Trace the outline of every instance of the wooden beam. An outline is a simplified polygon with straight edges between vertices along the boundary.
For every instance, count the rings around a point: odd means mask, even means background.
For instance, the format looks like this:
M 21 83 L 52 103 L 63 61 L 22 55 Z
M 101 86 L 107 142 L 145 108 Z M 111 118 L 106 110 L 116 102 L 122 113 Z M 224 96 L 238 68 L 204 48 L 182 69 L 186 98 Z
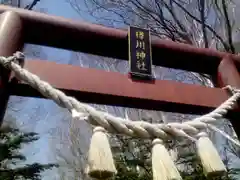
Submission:
M 227 85 L 230 85 L 237 88 L 240 88 L 240 76 L 238 71 L 233 60 L 229 56 L 225 56 L 227 57 L 224 57 L 218 67 L 218 69 L 216 83 L 218 87 L 223 87 Z M 233 114 L 235 113 L 231 114 L 228 117 L 232 124 L 234 129 L 240 139 L 240 127 L 239 114 Z M 240 107 L 238 106 L 236 106 L 236 109 Z
M 77 67 L 75 66 L 59 64 L 52 62 L 37 60 L 29 60 L 25 62 L 25 68 L 31 72 L 39 76 L 43 80 L 48 82 L 55 87 L 61 90 L 83 102 L 113 105 L 156 110 L 194 114 L 201 114 L 206 113 L 215 108 L 228 98 L 227 92 L 221 89 L 215 88 L 208 88 L 203 86 L 186 84 L 164 80 L 156 80 L 151 82 L 137 81 L 133 81 L 126 75 L 114 72 L 106 72 L 101 70 Z M 11 85 L 11 94 L 16 95 L 38 97 L 42 97 L 39 93 L 25 84 L 12 82 Z
M 217 76 L 218 76 L 217 83 L 218 87 L 223 87 L 227 85 L 230 85 L 237 88 L 240 88 L 240 76 L 238 71 L 235 65 L 233 60 L 228 56 L 227 56 L 223 58 L 218 67 L 218 71 Z
M 24 24 L 24 39 L 26 43 L 36 44 L 50 46 L 99 55 L 117 58 L 124 60 L 128 60 L 128 50 L 127 31 L 125 30 L 110 28 L 95 24 L 86 23 L 86 22 L 72 20 L 31 11 L 0 5 L 0 12 L 9 11 L 17 12 L 21 18 Z M 161 39 L 154 36 L 152 36 L 151 40 L 153 63 L 154 65 L 186 70 L 211 74 L 217 73 L 217 67 L 223 57 L 227 55 L 227 53 L 221 52 L 215 50 L 203 48 L 199 48 L 189 45 Z M 237 64 L 237 66 L 240 70 L 240 57 L 235 55 L 231 55 Z

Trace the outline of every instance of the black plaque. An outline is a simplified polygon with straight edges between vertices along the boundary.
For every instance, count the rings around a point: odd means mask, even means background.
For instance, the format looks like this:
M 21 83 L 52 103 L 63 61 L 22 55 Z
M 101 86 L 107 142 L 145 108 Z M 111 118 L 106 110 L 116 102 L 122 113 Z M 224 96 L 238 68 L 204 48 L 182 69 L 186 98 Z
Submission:
M 148 79 L 152 79 L 152 61 L 151 48 L 150 35 L 150 31 L 146 29 L 139 28 L 130 26 L 128 30 L 128 34 L 129 54 L 130 72 L 131 76 L 135 78 Z

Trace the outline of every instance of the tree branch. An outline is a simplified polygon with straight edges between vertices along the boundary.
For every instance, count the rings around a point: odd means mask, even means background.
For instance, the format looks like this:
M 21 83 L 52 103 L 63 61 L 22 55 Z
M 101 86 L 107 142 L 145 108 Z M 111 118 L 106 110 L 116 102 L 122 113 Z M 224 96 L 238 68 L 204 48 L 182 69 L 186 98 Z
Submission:
M 205 16 L 205 11 L 204 13 L 205 9 L 205 0 L 198 0 L 198 7 L 200 14 L 201 24 L 203 35 L 204 40 L 205 48 L 208 48 L 209 47 L 207 35 L 206 29 Z
M 225 20 L 226 29 L 227 31 L 228 41 L 230 48 L 231 52 L 234 53 L 235 53 L 235 49 L 233 45 L 232 36 L 232 29 L 229 18 L 228 14 L 227 9 L 226 1 L 224 0 L 222 0 L 223 12 Z
M 39 1 L 40 3 L 40 0 L 33 0 L 32 3 L 28 4 L 24 9 L 31 10 L 35 7 L 33 6 L 36 6 Z
M 18 0 L 17 3 L 17 7 L 20 8 L 21 6 L 21 0 Z
M 230 49 L 229 45 L 225 42 L 219 34 L 217 34 L 217 33 L 212 27 L 207 24 L 205 24 L 205 26 L 209 31 L 213 33 L 213 34 L 223 45 L 226 50 L 229 51 Z M 201 20 L 200 20 L 189 12 L 189 11 L 180 4 L 177 2 L 175 1 L 177 0 L 173 0 L 174 3 L 183 11 L 190 17 L 194 20 L 199 23 L 201 23 Z

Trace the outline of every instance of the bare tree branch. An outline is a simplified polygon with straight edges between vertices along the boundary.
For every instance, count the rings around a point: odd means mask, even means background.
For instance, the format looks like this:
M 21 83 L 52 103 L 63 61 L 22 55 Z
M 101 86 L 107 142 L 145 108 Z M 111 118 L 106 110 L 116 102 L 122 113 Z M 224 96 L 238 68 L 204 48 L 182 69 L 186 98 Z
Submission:
M 99 22 L 105 25 L 109 25 L 118 28 L 118 25 L 125 27 L 128 25 L 132 25 L 150 29 L 152 34 L 165 38 L 194 45 L 201 47 L 211 48 L 220 45 L 224 47 L 226 51 L 232 51 L 229 41 L 226 36 L 227 29 L 223 28 L 226 18 L 230 20 L 230 16 L 224 17 L 223 7 L 227 13 L 229 6 L 224 7 L 223 5 L 216 7 L 213 0 L 208 1 L 200 0 L 125 0 L 84 0 L 85 4 L 87 4 L 88 11 L 83 11 L 94 17 Z M 154 74 L 158 75 L 158 78 L 178 81 L 186 83 L 200 84 L 206 86 L 212 86 L 209 75 L 201 74 L 166 68 L 154 66 Z M 119 137 L 121 146 L 114 149 L 116 149 L 125 152 L 138 161 L 134 163 L 149 171 L 146 164 L 142 163 L 142 159 L 146 160 L 147 153 L 143 153 L 140 155 L 133 150 L 139 149 L 143 152 L 149 152 L 150 149 L 146 143 L 135 139 L 133 140 L 137 145 L 134 146 L 132 151 L 132 139 L 122 137 Z M 127 70 L 127 65 L 118 69 L 118 64 L 124 64 L 114 61 L 114 64 L 110 63 L 104 58 L 95 57 L 96 62 L 90 65 L 92 67 L 102 68 L 107 71 L 114 71 L 117 69 L 122 72 Z M 68 0 L 76 11 L 82 11 L 82 0 Z M 136 110 L 132 109 L 128 112 L 136 115 L 136 117 L 130 119 L 141 119 L 143 114 L 147 112 L 143 110 Z M 181 121 L 190 117 L 182 114 L 175 115 L 172 112 L 171 117 L 175 121 Z M 106 109 L 111 109 L 117 114 L 121 114 L 123 108 L 106 107 Z M 126 154 L 120 154 L 120 161 L 125 165 L 127 164 L 126 159 Z M 181 149 L 176 150 L 176 146 L 180 146 L 182 145 L 172 143 L 171 146 L 178 152 L 185 152 L 185 149 Z M 158 114 L 151 121 L 157 121 L 162 118 L 158 111 Z M 83 62 L 82 54 L 79 61 Z M 234 31 L 232 26 L 231 26 L 230 32 Z M 189 166 L 183 170 L 190 170 Z M 180 57 L 176 57 L 176 62 Z M 91 60 L 94 56 L 90 56 Z M 168 119 L 163 120 L 168 121 Z
M 206 24 L 205 23 L 205 27 L 209 29 L 208 30 L 212 32 L 216 38 L 218 38 L 223 45 L 226 50 L 228 51 L 230 50 L 229 46 L 216 31 L 210 26 Z M 201 23 L 201 20 L 200 20 L 189 12 L 187 9 L 183 7 L 180 3 L 176 2 L 176 0 L 173 0 L 174 3 L 183 10 L 186 14 L 199 23 Z
M 37 3 L 41 1 L 39 0 L 33 0 L 32 3 L 31 3 L 26 6 L 25 7 L 24 9 L 32 10 L 37 4 Z
M 230 48 L 231 52 L 234 53 L 235 53 L 235 49 L 233 45 L 232 34 L 232 29 L 229 18 L 228 14 L 227 9 L 226 1 L 224 0 L 222 0 L 222 4 L 223 8 L 222 8 L 223 10 L 225 21 L 227 31 L 228 41 Z
M 17 7 L 20 8 L 21 6 L 21 0 L 17 0 Z
M 200 16 L 202 28 L 203 36 L 204 40 L 205 48 L 208 48 L 209 47 L 208 42 L 207 34 L 206 29 L 205 14 L 205 0 L 198 0 L 198 8 L 200 12 Z

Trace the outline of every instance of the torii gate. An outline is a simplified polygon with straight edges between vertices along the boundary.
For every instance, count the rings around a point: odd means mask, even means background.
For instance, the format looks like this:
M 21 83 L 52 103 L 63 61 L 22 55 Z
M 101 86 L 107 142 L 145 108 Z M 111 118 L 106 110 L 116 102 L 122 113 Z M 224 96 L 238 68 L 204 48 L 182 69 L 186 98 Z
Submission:
M 146 109 L 195 114 L 205 114 L 216 108 L 222 103 L 229 98 L 229 94 L 221 88 L 227 85 L 240 88 L 240 78 L 239 74 L 240 62 L 240 58 L 236 55 L 231 54 L 208 49 L 198 48 L 188 45 L 160 39 L 156 37 L 152 36 L 151 42 L 153 62 L 154 65 L 186 70 L 201 73 L 205 73 L 211 75 L 216 87 L 212 88 L 175 82 L 164 80 L 157 80 L 149 82 L 144 81 L 134 81 L 130 79 L 128 75 L 114 72 L 107 72 L 100 70 L 77 67 L 38 60 L 25 61 L 24 68 L 35 74 L 55 87 L 83 102 L 113 105 Z M 22 49 L 24 43 L 28 43 L 49 46 L 116 58 L 124 60 L 128 60 L 128 46 L 127 31 L 111 28 L 89 23 L 70 20 L 63 18 L 10 7 L 1 5 L 0 10 L 0 52 L 0 56 L 9 56 L 18 50 Z M 43 97 L 35 90 L 25 83 L 13 81 L 10 77 L 10 72 L 1 67 L 0 76 L 1 76 L 0 93 L 0 118 L 2 119 L 4 115 L 9 96 L 12 95 L 38 97 Z M 239 138 L 240 135 L 240 122 L 237 117 L 240 117 L 240 110 L 237 108 L 227 114 Z

